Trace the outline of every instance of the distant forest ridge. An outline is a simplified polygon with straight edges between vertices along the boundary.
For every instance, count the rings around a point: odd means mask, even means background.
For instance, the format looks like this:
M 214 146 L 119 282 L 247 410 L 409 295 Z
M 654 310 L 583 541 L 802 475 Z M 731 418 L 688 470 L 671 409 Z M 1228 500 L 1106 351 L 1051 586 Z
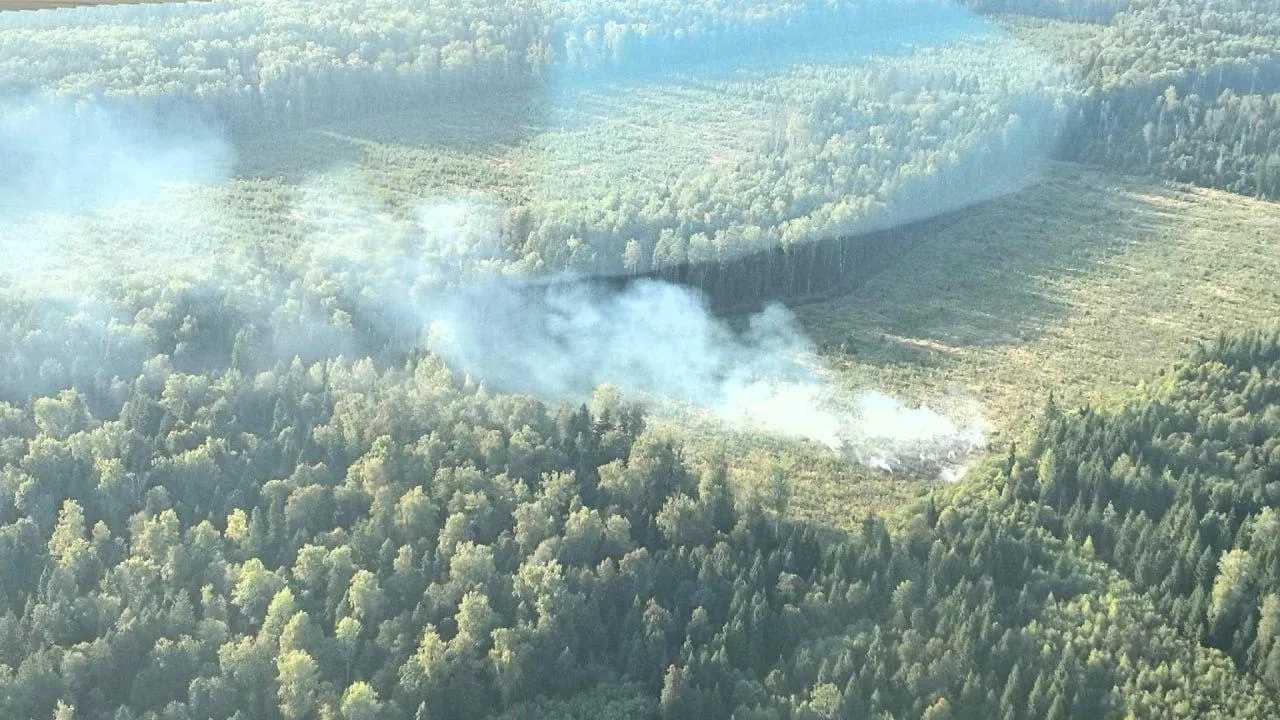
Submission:
M 990 27 L 959 7 L 931 0 L 871 0 L 836 3 L 727 0 L 693 7 L 668 0 L 606 4 L 596 1 L 495 3 L 490 0 L 406 4 L 393 2 L 339 3 L 294 0 L 286 2 L 240 2 L 174 6 L 164 10 L 129 6 L 7 16 L 3 22 L 6 41 L 0 52 L 0 89 L 10 93 L 35 91 L 80 98 L 198 103 L 228 122 L 309 120 L 400 92 L 420 99 L 423 92 L 459 93 L 512 80 L 526 83 L 551 73 L 600 69 L 616 77 L 619 72 L 673 72 L 683 64 L 714 60 L 783 54 L 826 40 L 938 26 L 973 32 Z M 104 53 L 67 54 L 62 49 L 78 45 L 103 48 Z M 902 42 L 920 42 L 908 35 Z

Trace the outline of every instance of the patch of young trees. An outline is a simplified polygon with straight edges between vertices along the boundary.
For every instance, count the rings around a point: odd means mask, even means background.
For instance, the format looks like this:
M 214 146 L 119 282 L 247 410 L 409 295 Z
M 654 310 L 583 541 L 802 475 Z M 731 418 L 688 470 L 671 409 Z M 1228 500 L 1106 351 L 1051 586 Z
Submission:
M 1118 13 L 1130 4 L 1130 0 L 967 0 L 966 5 L 981 12 L 990 13 L 1005 13 L 1036 16 L 1065 20 L 1074 22 L 1107 23 Z
M 527 149 L 513 152 L 513 165 L 533 167 L 510 176 L 494 176 L 491 159 L 405 151 L 398 144 L 378 148 L 366 164 L 369 175 L 413 223 L 419 198 L 490 190 L 509 197 L 509 209 L 498 222 L 507 258 L 529 273 L 570 269 L 581 273 L 627 276 L 658 274 L 694 284 L 725 305 L 749 304 L 764 297 L 794 297 L 833 290 L 857 275 L 864 249 L 848 238 L 894 227 L 996 196 L 1023 181 L 1051 149 L 1070 113 L 1072 95 L 1065 73 L 1052 71 L 1025 49 L 992 38 L 896 56 L 806 63 L 784 71 L 754 71 L 745 79 L 705 79 L 694 92 L 677 81 L 644 81 L 645 102 L 629 100 L 632 84 L 605 90 L 566 88 L 548 111 L 563 112 L 591 102 L 615 108 L 580 128 L 553 118 Z M 709 162 L 704 138 L 720 114 L 739 113 L 728 126 L 754 134 L 748 141 L 717 140 L 732 147 L 725 156 Z
M 1149 595 L 1165 617 L 1203 644 L 1220 649 L 1272 694 L 1280 690 L 1280 643 L 1275 643 L 1280 602 L 1280 411 L 1280 335 L 1274 333 L 1224 337 L 1192 357 L 1147 398 L 1114 415 L 1050 412 L 1032 468 L 1024 463 L 1011 475 L 1005 492 L 1039 502 L 1051 511 L 1049 527 L 1056 535 L 1090 539 L 1091 550 Z
M 1000 65 L 1024 60 L 1024 68 L 1032 61 L 1012 48 L 993 42 L 884 59 L 867 66 L 806 66 L 777 80 L 723 85 L 726 103 L 735 95 L 788 111 L 754 152 L 724 164 L 702 164 L 687 169 L 672 183 L 626 188 L 562 191 L 548 178 L 544 207 L 533 207 L 535 217 L 522 254 L 550 267 L 576 264 L 596 272 L 642 273 L 685 265 L 714 269 L 747 254 L 778 248 L 796 251 L 780 258 L 780 272 L 820 287 L 832 282 L 823 269 L 841 275 L 841 267 L 800 267 L 823 241 L 896 226 L 997 195 L 1024 177 L 1051 146 L 1065 114 L 1063 86 L 1038 85 L 1052 78 L 1023 76 Z M 569 257 L 565 236 L 579 238 L 591 252 Z M 729 283 L 744 282 L 738 293 L 750 296 L 750 283 L 727 277 Z

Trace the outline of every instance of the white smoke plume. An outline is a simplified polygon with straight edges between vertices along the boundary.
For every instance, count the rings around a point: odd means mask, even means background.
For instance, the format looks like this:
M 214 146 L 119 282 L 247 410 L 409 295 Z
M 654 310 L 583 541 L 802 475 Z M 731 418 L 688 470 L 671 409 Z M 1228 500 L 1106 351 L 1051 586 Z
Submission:
M 197 189 L 220 184 L 230 177 L 235 152 L 222 134 L 190 113 L 175 111 L 165 115 L 120 105 L 28 95 L 0 100 L 0 277 L 42 284 L 53 278 L 83 280 L 88 274 L 115 275 L 144 268 L 175 267 L 197 255 L 207 258 L 215 254 L 221 233 L 213 206 Z
M 300 211 L 319 236 L 310 249 L 311 261 L 348 285 L 348 295 L 357 296 L 365 314 L 397 318 L 394 326 L 411 328 L 407 341 L 423 345 L 458 369 L 496 389 L 533 395 L 552 402 L 586 402 L 598 386 L 609 384 L 635 400 L 650 401 L 658 412 L 675 405 L 736 428 L 817 443 L 885 472 L 952 479 L 974 453 L 985 447 L 986 430 L 979 407 L 971 401 L 950 401 L 946 412 L 912 406 L 876 391 L 849 392 L 835 381 L 790 311 L 777 303 L 743 321 L 740 331 L 712 313 L 700 293 L 682 286 L 644 278 L 628 283 L 587 278 L 514 276 L 504 271 L 501 205 L 485 198 L 461 197 L 427 200 L 396 218 L 380 210 L 378 203 L 360 194 L 358 184 L 339 178 L 326 178 L 310 185 Z
M 609 384 L 636 398 L 671 401 L 699 409 L 735 427 L 818 443 L 885 472 L 954 479 L 974 453 L 985 447 L 986 427 L 975 407 L 959 404 L 949 413 L 909 406 L 880 392 L 848 392 L 834 383 L 788 309 L 774 304 L 751 318 L 745 332 L 736 332 L 710 312 L 700 296 L 683 287 L 644 279 L 624 289 L 607 289 L 586 285 L 522 286 L 519 280 L 502 280 L 440 298 L 425 310 L 428 348 L 455 366 L 502 389 L 533 394 L 551 400 L 582 401 L 600 384 Z
M 210 184 L 229 177 L 233 155 L 229 144 L 193 114 L 174 113 L 161 119 L 157 113 L 91 102 L 34 96 L 0 101 L 0 216 L 46 211 L 77 212 L 115 203 L 151 199 L 162 188 L 175 185 Z

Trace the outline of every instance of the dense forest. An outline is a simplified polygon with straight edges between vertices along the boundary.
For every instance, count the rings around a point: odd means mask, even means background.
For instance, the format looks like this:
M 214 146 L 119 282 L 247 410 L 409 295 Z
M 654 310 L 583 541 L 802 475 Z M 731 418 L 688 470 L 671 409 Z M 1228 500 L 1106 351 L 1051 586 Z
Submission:
M 487 86 L 532 82 L 551 74 L 575 76 L 606 68 L 610 74 L 654 72 L 724 56 L 777 55 L 789 43 L 810 44 L 852 35 L 966 23 L 964 13 L 932 0 L 867 0 L 860 2 L 721 0 L 692 6 L 672 0 L 546 2 L 542 0 L 435 2 L 408 5 L 385 0 L 346 2 L 240 0 L 202 5 L 155 8 L 121 5 L 55 15 L 37 13 L 3 17 L 7 40 L 0 50 L 0 87 L 8 94 L 36 91 L 76 97 L 105 97 L 168 104 L 197 100 L 228 122 L 273 123 L 308 120 L 374 103 L 418 102 L 447 93 L 483 92 Z M 96 56 L 65 52 L 71 46 L 100 50 Z
M 957 484 L 930 484 L 914 503 L 828 523 L 791 513 L 796 479 L 768 461 L 743 467 L 672 428 L 665 406 L 606 383 L 579 397 L 528 396 L 472 370 L 479 366 L 566 373 L 579 386 L 598 377 L 521 343 L 524 318 L 560 327 L 546 346 L 571 354 L 606 304 L 575 315 L 539 294 L 564 271 L 600 276 L 600 296 L 675 282 L 681 304 L 638 305 L 623 319 L 690 308 L 708 335 L 663 334 L 694 349 L 675 354 L 639 332 L 586 345 L 597 366 L 621 359 L 641 376 L 768 374 L 776 365 L 737 363 L 739 353 L 817 360 L 793 325 L 746 345 L 707 312 L 834 292 L 869 276 L 917 232 L 909 224 L 1015 190 L 1054 155 L 1267 198 L 1280 194 L 1280 18 L 1269 0 L 910 0 L 455 2 L 237 0 L 0 16 L 0 151 L 0 233 L 0 717 L 37 720 L 338 719 L 904 720 L 1229 719 L 1280 716 L 1280 330 L 1225 334 L 1120 398 L 1096 407 L 1065 407 L 1046 393 L 1043 411 L 1016 441 L 989 446 Z M 1080 42 L 1040 51 L 969 10 L 1069 22 Z M 453 329 L 431 313 L 451 303 L 488 334 L 477 366 L 441 350 Z M 844 444 L 776 437 L 817 468 L 861 462 Z M 354 170 L 328 175 L 306 164 L 342 142 Z M 698 358 L 703 343 L 728 345 L 733 363 Z M 749 334 L 784 310 L 733 320 Z M 713 415 L 682 385 L 687 412 Z M 514 310 L 551 303 L 550 319 Z
M 1231 337 L 1207 347 L 1116 410 L 1059 409 L 1049 400 L 1034 442 L 991 460 L 969 482 L 894 518 L 867 517 L 852 535 L 788 519 L 786 477 L 766 478 L 747 493 L 718 466 L 690 467 L 676 442 L 647 430 L 644 413 L 605 391 L 577 409 L 491 392 L 421 354 L 389 365 L 370 360 L 248 361 L 196 365 L 174 316 L 143 306 L 121 336 L 164 337 L 158 354 L 110 378 L 104 372 L 57 393 L 27 393 L 23 375 L 4 380 L 0 562 L 4 575 L 0 667 L 4 716 L 109 718 L 504 717 L 821 718 L 1274 717 L 1279 663 L 1275 504 L 1280 503 L 1280 334 Z M 5 337 L 8 369 L 30 362 L 56 387 L 74 372 L 12 332 Z M 112 356 L 122 352 L 116 342 L 92 341 Z M 182 327 L 218 320 L 187 315 Z M 181 306 L 180 293 L 155 308 Z
M 1082 108 L 1075 136 L 1064 144 L 1066 157 L 1266 198 L 1276 198 L 1280 192 L 1280 147 L 1277 143 L 1277 94 L 1280 90 L 1280 18 L 1268 0 L 1132 0 L 1087 47 L 1078 52 L 1086 86 L 1094 92 Z

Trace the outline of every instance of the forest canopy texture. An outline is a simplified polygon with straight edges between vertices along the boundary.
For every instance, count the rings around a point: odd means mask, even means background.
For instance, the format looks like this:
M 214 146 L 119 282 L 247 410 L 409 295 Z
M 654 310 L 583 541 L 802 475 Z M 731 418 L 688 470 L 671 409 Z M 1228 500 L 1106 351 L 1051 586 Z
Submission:
M 786 520 L 786 478 L 751 495 L 734 491 L 721 467 L 693 471 L 677 446 L 647 431 L 644 413 L 602 394 L 592 406 L 556 408 L 468 384 L 428 356 L 383 369 L 367 361 L 288 362 L 260 372 L 185 373 L 160 355 L 128 383 L 97 384 L 0 406 L 5 440 L 0 448 L 1 696 L 6 717 L 176 718 L 571 717 L 701 718 L 948 717 L 1274 717 L 1280 677 L 1280 519 L 1280 335 L 1224 337 L 1111 411 L 1047 407 L 1033 443 L 989 461 L 961 488 L 890 519 L 869 516 L 849 535 Z
M 684 303 L 717 343 L 730 332 L 709 312 L 845 291 L 909 250 L 910 224 L 1017 190 L 1052 160 L 1088 163 L 1268 199 L 1280 195 L 1280 19 L 1272 0 L 675 1 L 236 1 L 0 16 L 0 245 L 0 718 L 118 720 L 818 720 L 1269 719 L 1280 717 L 1280 331 L 1233 329 L 1108 404 L 1069 408 L 1045 391 L 1042 412 L 1016 443 L 965 439 L 966 477 L 837 527 L 788 512 L 799 478 L 772 463 L 738 467 L 638 399 L 606 383 L 576 398 L 524 396 L 444 356 L 450 327 L 423 319 L 422 308 L 447 296 L 490 331 L 480 367 L 556 367 L 578 384 L 597 376 L 519 345 L 524 314 L 505 324 L 485 314 L 536 305 L 534 289 L 590 275 L 599 298 L 641 287 Z M 730 345 L 724 366 L 649 345 L 631 356 L 645 377 L 757 375 L 776 364 L 738 362 L 762 348 L 816 360 L 784 309 L 774 306 L 740 323 L 766 340 Z M 805 435 L 774 439 L 819 469 L 856 460 Z M 550 302 L 555 348 L 569 348 L 591 323 Z M 697 384 L 677 387 L 697 415 Z

